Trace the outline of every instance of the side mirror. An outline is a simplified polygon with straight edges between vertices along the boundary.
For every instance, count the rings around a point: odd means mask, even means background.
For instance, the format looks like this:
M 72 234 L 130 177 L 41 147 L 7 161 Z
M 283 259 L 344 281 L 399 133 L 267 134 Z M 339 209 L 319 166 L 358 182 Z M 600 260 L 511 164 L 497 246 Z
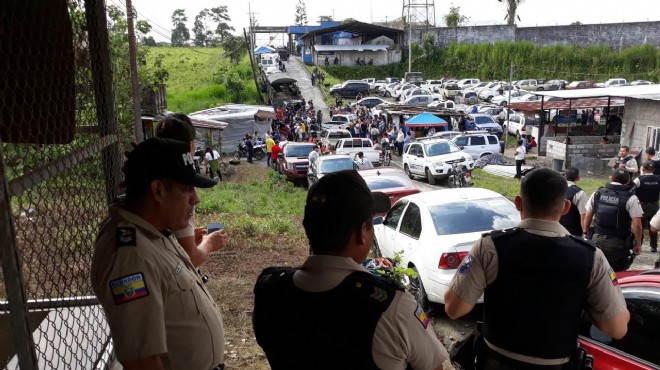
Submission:
M 373 225 L 377 225 L 384 224 L 384 217 L 380 216 L 373 218 Z
M 459 149 L 463 150 L 464 148 L 464 146 L 460 146 Z

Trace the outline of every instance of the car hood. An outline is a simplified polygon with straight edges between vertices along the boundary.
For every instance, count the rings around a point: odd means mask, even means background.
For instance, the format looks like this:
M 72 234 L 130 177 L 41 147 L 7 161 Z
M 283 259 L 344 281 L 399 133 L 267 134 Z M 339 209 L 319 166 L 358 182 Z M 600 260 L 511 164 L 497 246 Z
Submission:
M 296 164 L 308 163 L 308 157 L 286 157 L 286 162 Z
M 466 161 L 471 161 L 472 159 L 470 155 L 469 154 L 462 151 L 457 152 L 448 154 L 435 156 L 433 157 L 429 157 L 430 160 L 435 163 L 442 162 L 448 162 L 453 161 L 460 160 L 461 157 L 465 157 Z
M 492 128 L 501 129 L 501 127 L 496 123 L 479 123 L 481 124 L 476 124 L 477 127 L 482 128 Z

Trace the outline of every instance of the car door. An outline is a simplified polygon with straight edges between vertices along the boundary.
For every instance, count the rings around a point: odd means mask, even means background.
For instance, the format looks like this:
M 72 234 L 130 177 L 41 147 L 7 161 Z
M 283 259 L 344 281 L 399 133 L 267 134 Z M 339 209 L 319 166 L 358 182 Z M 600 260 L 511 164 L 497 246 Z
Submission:
M 475 158 L 479 158 L 486 150 L 486 141 L 484 135 L 477 135 L 469 137 L 468 153 L 472 155 Z
M 415 174 L 420 175 L 424 174 L 424 163 L 423 152 L 420 144 L 413 143 L 409 145 L 407 156 L 408 154 L 410 171 Z M 420 158 L 420 154 L 422 155 Z
M 401 219 L 398 232 L 396 234 L 394 241 L 396 248 L 395 252 L 401 253 L 402 261 L 402 265 L 406 266 L 412 255 L 416 251 L 419 244 L 419 240 L 422 230 L 421 215 L 419 206 L 413 202 L 409 202 L 407 207 Z
M 390 210 L 385 217 L 383 221 L 383 225 L 380 229 L 380 233 L 376 235 L 377 241 L 383 256 L 393 258 L 395 251 L 397 248 L 395 242 L 396 235 L 398 231 L 399 223 L 402 215 L 408 203 L 406 200 L 399 200 Z
M 594 370 L 607 370 L 624 369 L 628 370 L 649 369 L 658 369 L 660 365 L 660 320 L 660 290 L 656 287 L 636 287 L 632 286 L 622 289 L 630 315 L 627 334 L 621 339 L 614 339 L 601 332 L 587 321 L 583 323 L 580 339 L 580 346 L 586 349 L 588 353 L 594 355 Z

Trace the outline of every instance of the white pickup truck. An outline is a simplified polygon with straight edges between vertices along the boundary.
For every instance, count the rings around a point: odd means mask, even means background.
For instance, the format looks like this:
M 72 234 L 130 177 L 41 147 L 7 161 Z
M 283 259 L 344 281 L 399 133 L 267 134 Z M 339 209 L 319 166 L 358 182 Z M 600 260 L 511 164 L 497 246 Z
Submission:
M 335 150 L 336 154 L 347 154 L 353 159 L 358 152 L 363 152 L 365 158 L 371 161 L 374 166 L 382 166 L 382 151 L 374 149 L 372 141 L 367 138 L 348 138 L 338 140 L 335 146 Z

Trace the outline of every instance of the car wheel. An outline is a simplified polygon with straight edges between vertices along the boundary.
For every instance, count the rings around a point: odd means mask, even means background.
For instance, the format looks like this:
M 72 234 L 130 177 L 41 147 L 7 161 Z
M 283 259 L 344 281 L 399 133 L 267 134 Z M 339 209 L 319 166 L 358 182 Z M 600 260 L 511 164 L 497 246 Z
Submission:
M 385 94 L 385 97 L 391 97 L 391 94 L 388 90 Z
M 414 179 L 414 177 L 410 171 L 409 167 L 406 163 L 404 166 L 404 171 L 407 176 L 411 179 Z
M 415 277 L 409 277 L 410 284 L 409 289 L 410 293 L 415 297 L 415 299 L 424 312 L 430 313 L 431 309 L 431 303 L 428 299 L 420 276 L 416 268 L 413 267 Z
M 334 96 L 337 100 L 337 98 L 340 98 L 340 93 L 336 92 L 335 94 L 334 92 Z
M 516 134 L 517 139 L 520 139 L 520 135 L 519 130 L 516 130 L 515 136 Z
M 544 88 L 543 87 L 539 87 L 537 91 L 544 91 Z
M 371 250 L 372 252 L 373 258 L 382 257 L 382 253 L 379 247 L 379 245 L 375 237 L 374 237 Z
M 503 101 L 499 104 L 504 107 L 507 106 L 507 101 Z
M 426 175 L 429 185 L 434 185 L 436 184 L 436 180 L 431 173 L 431 172 L 427 167 L 426 170 Z

